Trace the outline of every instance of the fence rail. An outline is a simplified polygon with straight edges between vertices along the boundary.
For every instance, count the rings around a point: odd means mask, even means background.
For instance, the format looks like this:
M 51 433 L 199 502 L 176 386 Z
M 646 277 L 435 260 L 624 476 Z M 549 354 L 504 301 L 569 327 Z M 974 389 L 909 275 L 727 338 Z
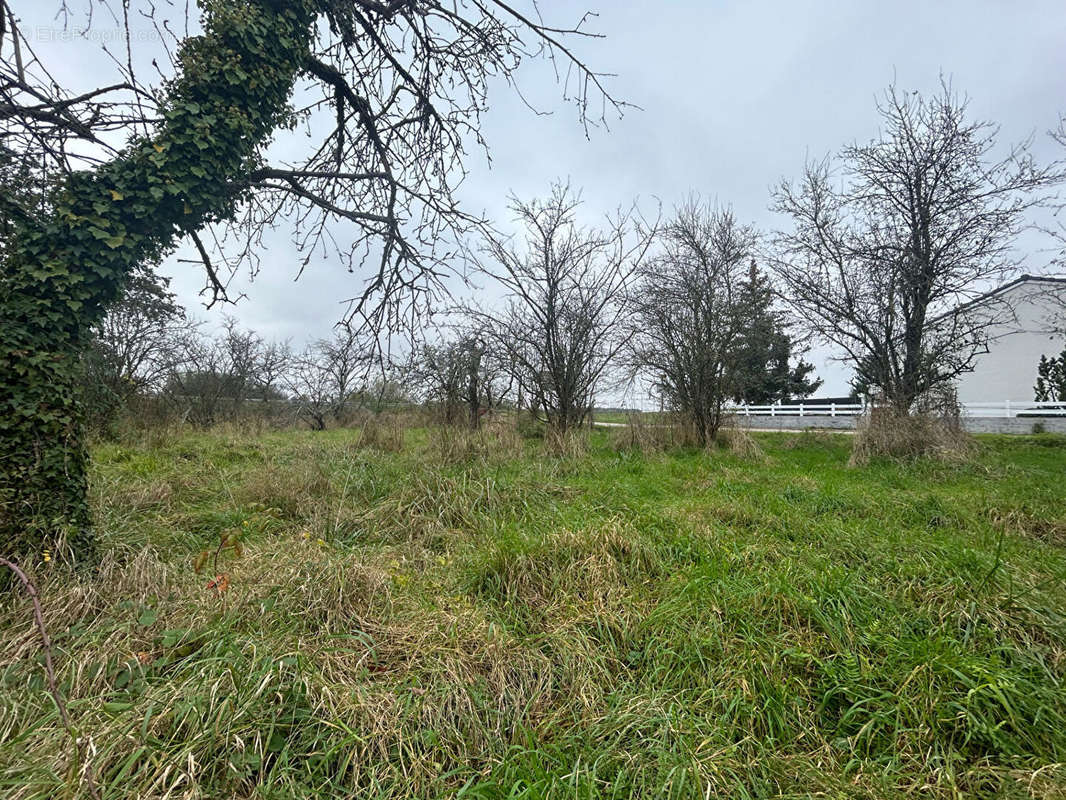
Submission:
M 745 404 L 727 406 L 725 410 L 729 413 L 739 416 L 794 416 L 799 417 L 822 416 L 837 417 L 860 416 L 866 412 L 868 406 L 863 403 L 819 403 L 809 404 L 801 403 L 797 404 L 749 405 Z M 963 417 L 989 417 L 1002 418 L 1025 417 L 1066 417 L 1066 401 L 1016 401 L 1007 400 L 996 402 L 968 403 L 961 406 Z

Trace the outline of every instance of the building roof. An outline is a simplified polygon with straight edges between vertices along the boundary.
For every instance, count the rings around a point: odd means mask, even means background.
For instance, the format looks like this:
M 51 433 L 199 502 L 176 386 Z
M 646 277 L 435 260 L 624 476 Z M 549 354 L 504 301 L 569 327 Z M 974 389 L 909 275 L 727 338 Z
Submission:
M 968 302 L 967 304 L 975 303 L 994 295 L 1001 293 L 1010 289 L 1019 284 L 1030 282 L 1036 282 L 1059 283 L 1066 284 L 1066 276 L 1046 276 L 1023 274 L 1017 278 L 1002 285 Z
M 936 322 L 952 314 L 956 314 L 1024 283 L 1039 283 L 1062 284 L 1066 287 L 1066 276 L 1047 276 L 1025 274 L 965 302 L 952 311 L 940 314 L 929 321 Z

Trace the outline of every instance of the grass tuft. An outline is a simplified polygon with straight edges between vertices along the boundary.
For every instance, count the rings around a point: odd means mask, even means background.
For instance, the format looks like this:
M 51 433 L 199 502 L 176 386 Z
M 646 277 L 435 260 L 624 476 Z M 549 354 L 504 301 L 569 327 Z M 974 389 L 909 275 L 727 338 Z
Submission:
M 877 458 L 908 459 L 931 457 L 943 460 L 964 460 L 973 453 L 973 437 L 963 430 L 957 414 L 917 411 L 910 414 L 899 414 L 888 408 L 878 408 L 860 420 L 856 431 L 851 459 L 852 465 L 864 465 Z

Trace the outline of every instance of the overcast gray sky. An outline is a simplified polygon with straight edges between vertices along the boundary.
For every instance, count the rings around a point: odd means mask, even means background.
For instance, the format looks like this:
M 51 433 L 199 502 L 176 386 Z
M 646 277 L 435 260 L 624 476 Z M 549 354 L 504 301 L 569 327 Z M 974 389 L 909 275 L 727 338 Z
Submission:
M 494 158 L 491 169 L 475 149 L 468 163 L 470 177 L 460 193 L 470 209 L 504 221 L 509 191 L 527 197 L 544 194 L 553 178 L 568 179 L 583 190 L 587 214 L 602 213 L 639 198 L 648 209 L 658 197 L 667 207 L 693 191 L 732 206 L 738 218 L 765 231 L 780 223 L 768 210 L 769 188 L 783 177 L 798 175 L 807 156 L 820 157 L 853 140 L 868 140 L 877 134 L 876 98 L 891 81 L 901 88 L 934 92 L 942 74 L 971 99 L 971 115 L 1000 123 L 1004 143 L 1035 135 L 1034 153 L 1049 161 L 1056 155 L 1045 134 L 1066 110 L 1066 4 L 1061 0 L 983 0 L 870 2 L 642 0 L 543 0 L 540 5 L 546 20 L 572 23 L 586 6 L 600 13 L 591 26 L 607 38 L 577 43 L 577 51 L 597 70 L 618 73 L 609 83 L 615 95 L 640 106 L 586 140 L 573 108 L 563 105 L 552 71 L 543 63 L 528 63 L 519 74 L 520 86 L 535 106 L 555 113 L 537 117 L 505 86 L 498 86 L 483 126 Z M 276 236 L 254 283 L 239 275 L 232 285 L 249 296 L 229 312 L 268 338 L 291 338 L 295 344 L 326 334 L 344 311 L 339 301 L 358 292 L 358 280 L 328 261 L 315 261 L 296 284 L 297 261 L 284 236 Z M 221 312 L 196 308 L 203 279 L 196 266 L 169 261 L 161 271 L 172 276 L 181 300 L 199 315 L 216 320 Z M 102 63 L 89 61 L 80 47 L 55 45 L 71 74 L 90 81 Z M 826 362 L 820 350 L 814 357 L 828 393 L 845 391 L 849 370 Z M 1045 270 L 1050 259 L 1039 236 L 1024 239 L 1029 271 Z M 48 2 L 16 2 L 15 11 L 32 20 Z

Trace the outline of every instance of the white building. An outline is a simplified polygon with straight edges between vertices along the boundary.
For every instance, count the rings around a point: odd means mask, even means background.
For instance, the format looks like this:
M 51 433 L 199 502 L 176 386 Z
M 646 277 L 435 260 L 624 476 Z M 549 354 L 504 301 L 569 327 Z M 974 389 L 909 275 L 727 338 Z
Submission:
M 1010 402 L 1022 404 L 1033 401 L 1039 361 L 1042 355 L 1057 356 L 1066 344 L 1062 335 L 1052 334 L 1051 319 L 1066 317 L 1066 277 L 1041 277 L 1024 275 L 967 304 L 977 309 L 983 304 L 1011 307 L 1010 320 L 997 324 L 991 329 L 987 352 L 977 356 L 972 372 L 961 375 L 957 381 L 958 398 L 961 404 Z

